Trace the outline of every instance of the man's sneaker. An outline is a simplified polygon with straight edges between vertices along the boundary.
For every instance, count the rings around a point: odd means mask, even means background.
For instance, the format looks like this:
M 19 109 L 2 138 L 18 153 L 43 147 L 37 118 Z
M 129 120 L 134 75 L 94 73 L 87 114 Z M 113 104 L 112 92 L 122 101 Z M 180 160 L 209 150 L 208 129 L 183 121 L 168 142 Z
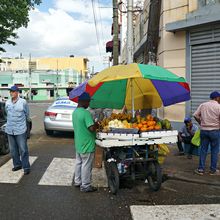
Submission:
M 187 159 L 192 159 L 192 155 L 187 155 Z
M 183 152 L 179 152 L 178 156 L 184 156 L 186 154 Z
M 209 174 L 210 175 L 214 175 L 212 176 L 216 175 L 220 175 L 220 171 L 218 170 L 214 171 L 210 171 Z
M 28 175 L 30 172 L 30 170 L 24 170 L 24 175 Z
M 94 192 L 98 190 L 96 189 L 98 188 L 91 186 L 85 189 L 81 188 L 80 191 L 83 192 Z
M 19 167 L 13 167 L 12 170 L 14 172 L 19 170 L 22 169 L 22 166 L 17 166 Z
M 193 172 L 196 174 L 200 175 L 204 175 L 204 171 L 199 169 L 197 169 Z

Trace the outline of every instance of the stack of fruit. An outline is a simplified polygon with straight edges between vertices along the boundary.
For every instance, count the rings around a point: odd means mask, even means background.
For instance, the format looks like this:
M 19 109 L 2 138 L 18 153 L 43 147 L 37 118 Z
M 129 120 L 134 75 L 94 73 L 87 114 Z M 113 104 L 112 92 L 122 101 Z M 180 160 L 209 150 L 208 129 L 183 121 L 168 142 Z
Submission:
M 113 113 L 109 118 L 106 118 L 101 121 L 100 126 L 100 130 L 104 132 L 109 132 L 111 128 L 112 128 L 133 129 L 131 128 L 137 129 L 141 132 L 151 131 L 156 130 L 160 130 L 164 129 L 165 130 L 169 130 L 171 129 L 171 125 L 168 119 L 161 120 L 151 115 L 150 114 L 145 117 L 141 117 L 140 115 L 137 115 L 133 120 L 131 114 L 123 114 L 121 113 L 117 114 Z
M 162 126 L 159 120 L 158 120 L 151 115 L 150 114 L 145 117 L 144 118 L 138 115 L 137 117 L 136 115 L 136 123 L 133 123 L 132 127 L 135 128 L 139 129 L 142 132 L 156 130 L 161 130 L 162 128 Z

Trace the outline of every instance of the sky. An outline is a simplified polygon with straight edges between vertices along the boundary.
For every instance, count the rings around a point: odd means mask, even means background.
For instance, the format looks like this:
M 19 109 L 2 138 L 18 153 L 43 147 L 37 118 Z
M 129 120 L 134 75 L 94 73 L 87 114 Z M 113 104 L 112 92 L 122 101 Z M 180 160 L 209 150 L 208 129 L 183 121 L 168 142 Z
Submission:
M 27 28 L 21 28 L 17 31 L 19 38 L 15 40 L 17 46 L 3 45 L 7 52 L 0 55 L 3 57 L 18 57 L 21 53 L 24 58 L 28 58 L 30 53 L 32 57 L 68 57 L 73 54 L 76 57 L 85 57 L 89 59 L 89 67 L 90 71 L 94 70 L 96 72 L 108 67 L 108 62 L 106 62 L 106 57 L 112 55 L 105 52 L 105 46 L 106 42 L 112 40 L 111 32 L 112 18 L 112 0 L 93 0 L 97 27 L 97 32 L 95 26 L 92 4 L 92 0 L 42 0 L 41 5 L 32 10 L 29 15 L 30 21 Z

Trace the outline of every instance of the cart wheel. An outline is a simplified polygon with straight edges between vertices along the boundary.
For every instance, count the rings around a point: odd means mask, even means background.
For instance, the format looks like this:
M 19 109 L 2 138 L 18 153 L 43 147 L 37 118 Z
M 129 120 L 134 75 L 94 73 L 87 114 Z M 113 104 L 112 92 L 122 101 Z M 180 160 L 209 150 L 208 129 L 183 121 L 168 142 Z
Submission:
M 151 190 L 156 191 L 158 191 L 160 188 L 162 181 L 162 175 L 160 166 L 158 162 L 156 161 L 152 161 L 154 162 L 150 162 L 148 168 L 149 174 L 147 178 L 149 185 Z
M 118 192 L 119 188 L 119 174 L 117 166 L 117 163 L 113 162 L 108 163 L 107 161 L 106 166 L 106 170 L 108 181 L 108 185 L 112 194 L 116 194 Z

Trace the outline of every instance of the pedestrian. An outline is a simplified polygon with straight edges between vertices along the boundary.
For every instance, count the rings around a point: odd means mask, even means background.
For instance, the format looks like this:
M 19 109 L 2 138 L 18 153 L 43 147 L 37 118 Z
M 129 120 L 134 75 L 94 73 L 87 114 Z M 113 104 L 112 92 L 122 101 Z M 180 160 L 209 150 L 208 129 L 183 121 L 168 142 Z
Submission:
M 15 85 L 9 89 L 11 98 L 6 101 L 5 110 L 6 108 L 7 117 L 7 121 L 5 131 L 7 133 L 9 144 L 10 151 L 12 158 L 13 162 L 13 166 L 12 171 L 16 171 L 21 169 L 23 168 L 25 176 L 26 175 L 30 173 L 29 152 L 28 153 L 27 139 L 27 120 L 29 117 L 29 108 L 27 104 L 26 100 L 19 97 L 19 88 Z
M 187 158 L 190 159 L 192 159 L 192 154 L 195 147 L 191 142 L 192 139 L 195 133 L 198 129 L 198 126 L 192 123 L 192 121 L 190 117 L 186 117 L 184 120 L 184 124 L 178 134 L 178 141 L 177 145 L 179 150 L 179 154 L 182 155 L 184 155 L 184 152 L 182 144 L 184 143 L 185 150 L 186 152 L 186 148 L 187 144 L 189 146 L 187 154 L 188 154 Z
M 220 104 L 219 106 L 220 100 L 220 93 L 216 91 L 215 91 L 210 94 L 210 100 L 207 102 L 201 104 L 198 108 L 194 114 L 194 116 L 198 123 L 200 124 L 201 128 L 200 135 L 201 143 L 201 147 L 199 163 L 199 167 L 195 171 L 196 174 L 203 175 L 205 171 L 205 164 L 207 153 L 210 144 L 211 150 L 211 159 L 210 172 L 209 170 L 210 175 L 219 175 L 219 171 L 217 168 L 218 157 L 220 140 L 219 141 L 220 135 Z
M 95 137 L 96 133 L 95 132 L 98 126 L 98 122 L 94 123 L 91 113 L 87 109 L 89 105 L 91 99 L 89 93 L 83 92 L 78 98 L 78 105 L 76 109 L 73 113 L 72 117 L 74 132 L 74 142 L 76 153 L 76 158 L 75 173 L 74 184 L 76 187 L 80 187 L 80 191 L 85 192 L 93 192 L 97 190 L 97 188 L 91 185 L 92 173 L 92 168 L 94 159 L 95 145 Z

